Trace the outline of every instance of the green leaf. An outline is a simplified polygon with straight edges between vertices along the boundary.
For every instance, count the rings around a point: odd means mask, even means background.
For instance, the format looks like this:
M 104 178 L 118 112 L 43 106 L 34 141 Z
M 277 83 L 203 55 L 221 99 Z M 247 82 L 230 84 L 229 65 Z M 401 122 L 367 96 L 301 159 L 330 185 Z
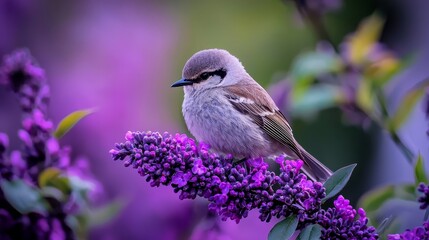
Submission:
M 26 214 L 32 212 L 37 212 L 42 214 L 47 212 L 47 205 L 45 201 L 40 194 L 37 189 L 29 185 L 21 179 L 15 179 L 17 180 L 7 181 L 3 180 L 0 184 L 2 190 L 7 201 L 18 211 L 23 214 Z
M 69 175 L 68 180 L 70 184 L 71 190 L 73 197 L 77 204 L 83 208 L 89 208 L 88 203 L 89 199 L 88 198 L 88 192 L 94 190 L 97 186 L 95 183 L 89 180 L 83 179 L 77 176 L 70 176 Z
M 364 63 L 369 53 L 373 47 L 377 42 L 381 34 L 384 24 L 384 19 L 377 15 L 373 14 L 361 22 L 356 32 L 349 36 L 346 42 L 348 49 L 348 54 L 351 61 L 353 65 L 360 65 Z
M 124 206 L 123 201 L 117 200 L 115 201 L 110 203 L 96 209 L 92 210 L 90 214 L 88 214 L 88 222 L 89 228 L 105 224 L 117 215 L 123 207 Z
M 379 231 L 379 228 L 377 228 L 377 232 L 379 235 L 379 239 L 388 239 L 388 235 L 392 233 L 396 233 L 400 231 L 402 229 L 403 225 L 403 219 L 402 219 L 399 217 L 391 217 L 389 221 L 388 219 L 388 225 L 381 229 L 383 231 Z
M 322 227 L 320 225 L 316 224 L 311 224 L 313 225 L 309 225 L 302 230 L 297 239 L 298 240 L 319 240 L 321 236 Z
M 58 200 L 59 202 L 63 202 L 63 201 L 67 200 L 65 196 L 62 191 L 54 187 L 53 187 L 46 186 L 41 189 L 40 190 L 41 195 L 45 198 L 52 198 Z
M 63 119 L 62 119 L 58 125 L 56 131 L 55 129 L 54 136 L 58 139 L 59 139 L 65 135 L 69 130 L 83 118 L 88 115 L 94 112 L 90 109 L 85 109 L 87 110 L 82 110 L 76 111 L 68 115 Z
M 342 190 L 349 180 L 353 171 L 357 164 L 351 164 L 351 165 L 341 168 L 334 172 L 332 176 L 328 178 L 324 184 L 324 186 L 326 190 L 326 197 L 322 200 L 325 201 L 333 197 L 337 194 Z
M 58 169 L 56 168 L 48 168 L 41 172 L 38 178 L 38 183 L 41 188 L 47 185 L 49 181 L 50 181 L 58 177 L 61 173 L 62 172 Z
M 390 185 L 391 186 L 382 187 L 371 191 L 363 195 L 359 201 L 358 206 L 362 207 L 367 212 L 372 212 L 376 210 L 380 209 L 383 204 L 394 197 L 395 195 L 395 191 L 394 186 Z
M 374 108 L 374 98 L 375 100 L 374 93 L 372 84 L 367 78 L 366 80 L 365 78 L 360 80 L 356 98 L 357 104 L 359 107 L 367 113 L 372 113 L 372 112 Z
M 290 238 L 294 233 L 296 230 L 298 224 L 298 220 L 296 216 L 294 215 L 293 215 L 286 218 L 275 225 L 270 231 L 268 236 L 268 240 L 286 240 Z
M 298 56 L 292 66 L 291 71 L 291 77 L 294 81 L 294 93 L 293 91 L 294 98 L 302 97 L 313 82 L 315 78 L 322 74 L 338 71 L 342 66 L 341 62 L 338 56 L 334 54 L 323 52 L 310 52 Z
M 428 184 L 428 179 L 426 175 L 425 170 L 423 158 L 420 153 L 418 156 L 418 158 L 414 168 L 415 180 L 416 185 L 423 182 L 423 183 Z
M 71 185 L 69 180 L 67 177 L 61 176 L 61 170 L 60 170 L 56 168 L 47 168 L 40 174 L 38 180 L 39 186 L 43 189 L 46 187 L 53 187 L 59 190 L 64 194 L 69 194 L 71 190 Z M 51 190 L 46 190 L 49 191 Z
M 87 209 L 80 209 L 81 211 L 76 215 L 68 215 L 65 220 L 68 226 L 73 229 L 73 232 L 77 235 L 77 239 L 88 239 L 88 231 L 90 228 L 105 224 L 107 222 L 117 215 L 118 212 L 122 209 L 124 205 L 124 201 L 120 200 L 115 200 L 115 201 L 103 206 L 99 208 L 93 209 L 85 208 Z
M 377 188 L 366 193 L 361 197 L 358 203 L 358 206 L 364 209 L 370 215 L 378 210 L 388 201 L 395 198 L 398 199 L 409 200 L 413 201 L 416 199 L 415 192 L 415 186 L 412 184 L 405 184 L 403 185 L 390 185 Z
M 379 88 L 381 88 L 393 80 L 395 75 L 402 71 L 411 65 L 411 63 L 415 60 L 413 55 L 409 55 L 404 57 L 400 59 L 393 55 L 387 54 L 383 58 L 373 63 L 365 69 L 364 74 L 365 78 L 367 78 Z
M 386 218 L 381 222 L 377 228 L 377 233 L 379 233 L 379 235 L 383 235 L 387 229 L 392 223 L 393 221 L 393 217 L 390 217 Z
M 60 176 L 51 181 L 49 185 L 54 187 L 60 190 L 65 194 L 69 194 L 70 193 L 72 189 L 70 181 L 68 178 L 69 177 L 64 177 Z
M 337 55 L 331 53 L 323 52 L 311 52 L 305 53 L 300 55 L 293 64 L 291 72 L 294 79 L 298 81 L 312 77 L 316 77 L 323 74 L 339 70 L 341 66 L 341 62 Z
M 96 187 L 95 183 L 89 180 L 84 179 L 77 176 L 69 176 L 70 185 L 74 191 L 85 192 L 91 191 L 92 190 L 96 188 Z
M 314 86 L 308 89 L 308 90 L 303 96 L 296 99 L 291 103 L 293 103 L 291 111 L 295 117 L 305 117 L 310 116 L 321 111 L 321 110 L 329 108 L 335 106 L 342 98 L 342 94 L 338 87 L 331 86 L 325 85 L 317 85 L 319 86 Z
M 396 132 L 406 121 L 413 110 L 415 106 L 419 101 L 425 94 L 428 86 L 429 86 L 429 79 L 426 80 L 419 84 L 407 93 L 403 98 L 399 106 L 396 111 L 388 122 L 388 127 L 391 132 Z
M 88 238 L 88 230 L 87 226 L 86 219 L 83 218 L 82 215 L 67 215 L 65 219 L 66 224 L 70 227 L 76 236 L 76 239 L 81 240 L 89 239 Z

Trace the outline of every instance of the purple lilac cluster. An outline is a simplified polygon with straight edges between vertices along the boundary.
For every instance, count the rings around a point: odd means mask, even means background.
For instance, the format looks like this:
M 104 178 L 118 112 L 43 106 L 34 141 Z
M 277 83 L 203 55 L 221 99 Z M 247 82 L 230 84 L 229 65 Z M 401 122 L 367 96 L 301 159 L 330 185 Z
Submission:
M 334 202 L 334 207 L 323 210 L 320 211 L 318 216 L 317 223 L 323 227 L 322 234 L 322 239 L 349 239 L 356 240 L 365 239 L 369 240 L 378 239 L 378 235 L 375 228 L 367 225 L 368 223 L 368 219 L 364 210 L 361 208 L 356 211 L 350 204 L 350 201 L 346 199 L 340 195 Z
M 303 164 L 303 161 L 292 161 L 284 160 L 284 156 L 279 156 L 276 160 L 280 165 L 281 171 L 279 175 L 274 177 L 273 186 L 277 189 L 274 193 L 265 197 L 263 202 L 260 207 L 260 220 L 269 222 L 272 216 L 279 217 L 286 217 L 290 215 L 290 212 L 298 216 L 300 223 L 314 222 L 316 219 L 318 211 L 320 211 L 322 200 L 325 196 L 325 190 L 322 184 L 318 182 L 313 182 L 307 179 L 306 175 L 299 172 Z
M 19 50 L 6 57 L 0 67 L 0 85 L 4 85 L 17 95 L 23 116 L 22 127 L 18 132 L 18 136 L 23 145 L 22 150 L 9 151 L 9 137 L 5 134 L 0 132 L 0 183 L 7 181 L 21 180 L 34 189 L 38 189 L 38 177 L 46 168 L 54 168 L 60 170 L 66 176 L 68 170 L 78 167 L 70 165 L 70 148 L 62 147 L 53 136 L 54 124 L 48 119 L 46 114 L 50 95 L 43 69 L 37 66 L 27 50 Z M 78 204 L 69 197 L 62 201 L 53 197 L 47 197 L 43 202 L 49 205 L 47 212 L 35 212 L 23 213 L 14 208 L 12 204 L 6 199 L 4 190 L 0 188 L 0 239 L 74 239 L 74 234 L 72 229 L 66 222 L 67 217 L 77 211 Z
M 246 217 L 251 209 L 258 209 L 260 213 L 260 220 L 269 222 L 272 218 L 288 217 L 293 214 L 299 218 L 299 229 L 311 223 L 318 223 L 325 228 L 324 233 L 325 239 L 330 239 L 331 236 L 347 236 L 357 240 L 361 236 L 371 239 L 378 239 L 374 228 L 367 226 L 368 221 L 363 210 L 358 211 L 359 219 L 355 221 L 356 211 L 351 208 L 348 201 L 341 197 L 335 202 L 335 208 L 326 210 L 321 209 L 322 200 L 325 196 L 325 190 L 321 183 L 310 181 L 300 170 L 303 164 L 302 160 L 292 161 L 286 160 L 281 156 L 276 158 L 276 162 L 280 165 L 280 175 L 268 170 L 268 165 L 260 158 L 247 160 L 245 164 L 234 164 L 232 155 L 221 156 L 209 151 L 209 146 L 203 143 L 197 145 L 194 140 L 182 134 L 172 135 L 167 133 L 149 132 L 127 132 L 125 136 L 126 142 L 116 144 L 115 149 L 110 150 L 113 160 L 123 160 L 126 167 L 131 166 L 136 169 L 140 175 L 145 177 L 151 186 L 171 185 L 175 192 L 180 192 L 179 199 L 193 199 L 199 196 L 209 200 L 209 210 L 221 216 L 222 220 L 232 219 L 238 223 L 241 219 Z
M 425 183 L 420 183 L 418 188 L 417 191 L 423 194 L 418 198 L 418 202 L 421 203 L 420 208 L 421 209 L 426 209 L 429 205 L 429 185 L 423 184 Z
M 429 221 L 427 221 L 423 223 L 423 226 L 420 226 L 413 229 L 408 229 L 404 232 L 400 234 L 389 234 L 388 236 L 388 240 L 424 240 L 429 239 Z
M 221 216 L 223 220 L 230 219 L 238 222 L 243 218 L 247 217 L 249 211 L 262 205 L 266 198 L 274 194 L 273 185 L 276 181 L 274 173 L 267 170 L 268 165 L 260 159 L 250 160 L 248 166 L 234 165 L 232 155 L 222 156 L 209 152 L 209 146 L 205 144 L 197 145 L 194 140 L 184 135 L 177 134 L 173 136 L 167 133 L 162 134 L 148 131 L 150 132 L 128 132 L 125 137 L 127 141 L 116 145 L 116 149 L 110 151 L 114 160 L 127 158 L 124 166 L 131 166 L 137 169 L 140 175 L 145 176 L 151 186 L 171 185 L 175 192 L 180 192 L 179 199 L 193 199 L 199 196 L 209 200 L 209 210 Z M 293 212 L 285 212 L 286 215 Z
M 13 151 L 8 159 L 2 161 L 7 167 L 2 170 L 6 172 L 1 176 L 9 180 L 13 176 L 26 179 L 31 182 L 36 182 L 38 174 L 44 169 L 51 166 L 60 167 L 64 167 L 68 165 L 68 149 L 65 148 L 61 149 L 58 142 L 52 135 L 53 129 L 53 123 L 47 119 L 46 113 L 49 100 L 49 87 L 46 80 L 43 69 L 37 66 L 28 51 L 24 50 L 20 50 L 8 56 L 6 56 L 0 70 L 0 82 L 8 87 L 17 95 L 23 115 L 22 128 L 18 131 L 18 135 L 24 146 L 24 151 Z

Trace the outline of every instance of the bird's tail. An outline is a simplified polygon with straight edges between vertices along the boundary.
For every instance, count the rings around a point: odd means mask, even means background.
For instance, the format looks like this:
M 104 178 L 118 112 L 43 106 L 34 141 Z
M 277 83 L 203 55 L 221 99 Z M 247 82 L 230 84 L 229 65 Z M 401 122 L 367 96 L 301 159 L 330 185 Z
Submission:
M 316 181 L 323 183 L 324 182 L 332 175 L 332 171 L 330 169 L 320 162 L 303 148 L 303 147 L 299 146 L 301 154 L 304 159 L 302 159 L 304 162 L 303 169 L 302 167 L 303 172 L 313 180 Z

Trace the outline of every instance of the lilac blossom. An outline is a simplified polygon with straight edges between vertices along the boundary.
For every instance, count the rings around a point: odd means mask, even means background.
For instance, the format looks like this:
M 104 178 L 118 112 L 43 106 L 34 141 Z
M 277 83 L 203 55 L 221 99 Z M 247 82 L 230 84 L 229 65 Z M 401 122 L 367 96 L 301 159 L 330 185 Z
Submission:
M 307 180 L 307 176 L 299 172 L 304 162 L 300 161 L 292 161 L 284 160 L 282 155 L 275 160 L 280 164 L 281 172 L 279 176 L 275 176 L 272 185 L 277 184 L 277 190 L 272 194 L 266 197 L 265 197 L 260 209 L 261 214 L 260 219 L 263 221 L 270 221 L 271 217 L 286 217 L 292 214 L 297 215 L 301 223 L 308 222 L 314 222 L 320 209 L 322 200 L 325 196 L 325 190 L 321 183 Z
M 388 240 L 422 240 L 429 239 L 429 221 L 427 221 L 423 223 L 423 226 L 420 226 L 413 229 L 408 229 L 402 233 L 400 234 L 389 234 L 388 236 Z
M 48 168 L 56 169 L 72 183 L 74 175 L 70 171 L 81 167 L 77 165 L 70 165 L 70 148 L 60 146 L 58 140 L 53 137 L 54 124 L 47 117 L 47 111 L 49 99 L 49 90 L 43 69 L 36 65 L 29 52 L 25 50 L 19 50 L 4 58 L 3 63 L 0 67 L 0 85 L 4 85 L 17 95 L 23 116 L 22 127 L 18 132 L 18 136 L 22 143 L 23 147 L 20 151 L 15 150 L 9 152 L 9 138 L 5 133 L 0 133 L 0 183 L 15 180 L 23 181 L 27 185 L 35 189 L 39 189 L 39 175 Z M 36 212 L 22 213 L 6 200 L 4 189 L 0 189 L 0 239 L 75 239 L 75 234 L 66 220 L 79 212 L 79 205 L 83 202 L 78 202 L 72 197 L 67 195 L 62 198 L 56 198 L 53 194 L 42 199 L 49 208 Z
M 356 240 L 365 239 L 371 240 L 374 239 L 378 239 L 378 235 L 375 228 L 371 226 L 367 226 L 368 222 L 365 211 L 361 208 L 356 211 L 350 204 L 350 201 L 346 199 L 340 195 L 334 202 L 334 207 L 330 208 L 326 210 L 321 210 L 318 214 L 318 218 L 317 223 L 323 227 L 322 234 L 322 239 L 352 239 Z
M 11 167 L 16 169 L 12 170 L 17 177 L 21 177 L 29 178 L 29 180 L 35 182 L 39 173 L 44 169 L 50 166 L 55 166 L 59 159 L 60 150 L 53 147 L 58 146 L 58 142 L 52 135 L 53 127 L 53 123 L 45 117 L 49 100 L 49 87 L 46 80 L 43 69 L 37 66 L 28 51 L 24 50 L 20 50 L 4 58 L 4 62 L 0 69 L 0 82 L 10 88 L 18 97 L 21 109 L 23 113 L 22 128 L 18 132 L 18 136 L 24 145 L 25 151 L 20 154 L 11 154 L 9 161 L 5 160 L 4 164 L 9 165 L 9 170 L 12 171 Z M 20 168 L 26 168 L 26 172 L 16 171 Z
M 418 198 L 418 202 L 421 203 L 420 208 L 421 209 L 426 209 L 429 205 L 429 185 L 423 184 L 425 183 L 420 183 L 417 189 L 422 195 Z
M 230 219 L 238 222 L 243 218 L 247 217 L 249 211 L 259 207 L 262 203 L 264 197 L 274 193 L 272 186 L 275 174 L 267 170 L 268 165 L 262 161 L 254 160 L 248 169 L 243 165 L 234 165 L 232 155 L 220 156 L 209 151 L 209 146 L 205 144 L 197 145 L 194 140 L 182 134 L 171 135 L 167 133 L 162 134 L 148 131 L 150 132 L 127 132 L 125 143 L 116 144 L 116 148 L 110 151 L 114 160 L 127 158 L 123 164 L 136 168 L 139 174 L 146 177 L 151 186 L 171 185 L 175 192 L 180 192 L 179 199 L 193 199 L 199 196 L 209 200 L 209 210 L 220 215 L 223 220 Z
M 289 161 L 280 156 L 275 160 L 281 165 L 282 175 L 276 176 L 274 172 L 268 171 L 268 164 L 261 159 L 253 159 L 248 162 L 248 166 L 235 165 L 231 155 L 222 156 L 209 152 L 209 147 L 205 144 L 197 145 L 194 140 L 182 135 L 177 134 L 173 136 L 166 133 L 162 135 L 156 132 L 128 132 L 125 137 L 127 141 L 116 145 L 110 152 L 115 160 L 128 158 L 125 162 L 125 166 L 134 166 L 142 176 L 146 176 L 151 186 L 167 185 L 171 184 L 175 192 L 180 192 L 179 199 L 193 199 L 198 196 L 209 199 L 209 210 L 220 215 L 223 220 L 230 219 L 238 222 L 243 218 L 247 217 L 249 211 L 256 208 L 260 209 L 260 219 L 269 222 L 272 216 L 281 217 L 286 217 L 292 214 L 298 214 L 302 222 L 315 217 L 313 216 L 320 208 L 321 200 L 324 196 L 324 190 L 321 184 L 310 182 L 305 175 L 299 172 L 303 161 Z M 284 193 L 291 193 L 288 197 L 284 197 Z
M 273 217 L 282 218 L 294 215 L 298 217 L 299 221 L 298 230 L 312 223 L 318 223 L 325 228 L 323 235 L 326 239 L 332 236 L 347 236 L 351 239 L 357 239 L 361 236 L 367 239 L 378 239 L 374 228 L 367 226 L 368 221 L 363 210 L 359 208 L 358 213 L 349 205 L 349 201 L 340 196 L 335 202 L 335 207 L 327 210 L 321 209 L 322 200 L 325 196 L 325 189 L 321 183 L 308 180 L 305 174 L 300 172 L 303 162 L 299 160 L 287 160 L 281 155 L 274 160 L 280 165 L 280 175 L 268 170 L 268 164 L 261 158 L 249 159 L 243 164 L 235 164 L 231 155 L 221 156 L 211 152 L 209 146 L 203 143 L 196 144 L 194 140 L 182 134 L 171 135 L 167 133 L 161 134 L 157 132 L 127 132 L 125 136 L 125 142 L 116 144 L 115 149 L 110 150 L 113 160 L 123 160 L 126 167 L 131 166 L 154 187 L 162 185 L 171 186 L 175 192 L 179 193 L 179 199 L 193 199 L 198 196 L 208 199 L 209 212 L 219 214 L 222 220 L 232 219 L 237 222 L 246 217 L 251 210 L 255 209 L 259 210 L 261 220 L 269 222 Z

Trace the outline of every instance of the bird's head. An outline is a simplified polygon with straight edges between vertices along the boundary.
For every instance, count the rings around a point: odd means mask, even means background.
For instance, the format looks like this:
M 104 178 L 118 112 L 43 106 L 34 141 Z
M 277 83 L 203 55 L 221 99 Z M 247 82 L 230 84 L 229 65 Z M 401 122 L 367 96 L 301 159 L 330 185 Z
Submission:
M 195 91 L 204 90 L 217 87 L 228 86 L 236 84 L 240 81 L 248 76 L 248 75 L 243 66 L 237 58 L 229 53 L 228 51 L 219 49 L 209 49 L 207 50 L 203 50 L 196 53 L 187 61 L 183 69 L 182 78 L 171 86 L 174 87 L 185 86 L 185 91 Z

